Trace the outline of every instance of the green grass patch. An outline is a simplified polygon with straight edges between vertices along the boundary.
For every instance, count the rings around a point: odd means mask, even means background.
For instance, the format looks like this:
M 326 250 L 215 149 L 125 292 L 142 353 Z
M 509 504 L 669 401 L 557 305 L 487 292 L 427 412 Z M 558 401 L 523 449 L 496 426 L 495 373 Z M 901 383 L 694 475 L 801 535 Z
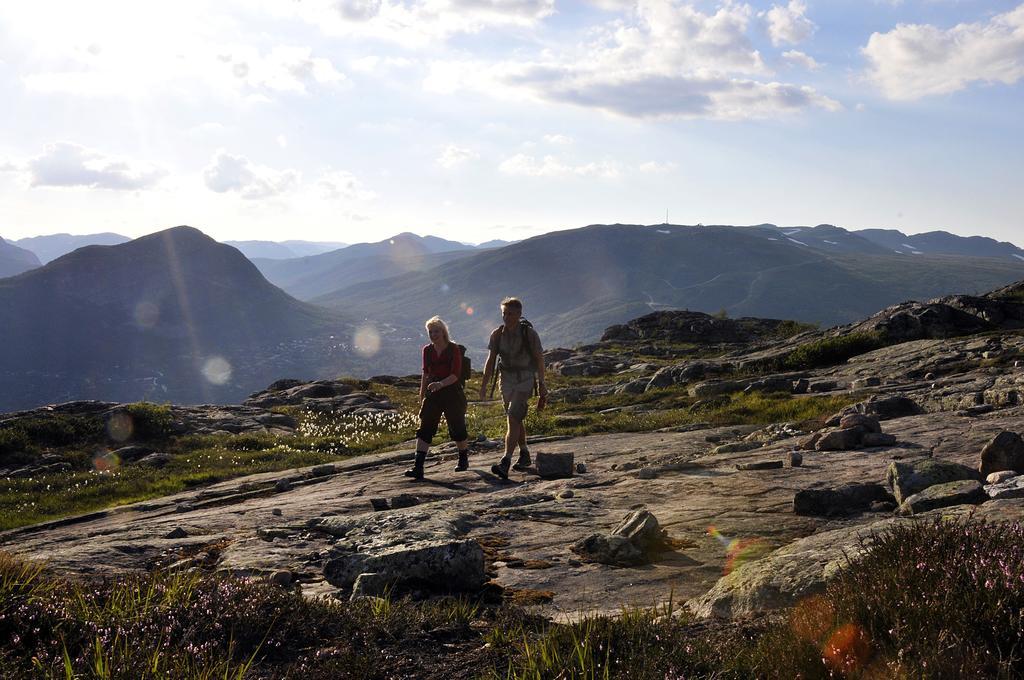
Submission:
M 888 344 L 879 333 L 859 332 L 843 336 L 827 337 L 800 345 L 790 353 L 766 366 L 766 370 L 789 371 L 825 367 L 842 363 L 855 356 L 883 347 Z

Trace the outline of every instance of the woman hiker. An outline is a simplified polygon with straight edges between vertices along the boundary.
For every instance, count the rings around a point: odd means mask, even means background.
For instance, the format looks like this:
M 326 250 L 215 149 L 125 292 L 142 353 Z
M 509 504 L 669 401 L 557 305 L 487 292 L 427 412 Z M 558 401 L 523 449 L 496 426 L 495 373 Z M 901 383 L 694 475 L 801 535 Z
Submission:
M 459 457 L 455 472 L 468 470 L 468 437 L 465 420 L 467 401 L 459 379 L 462 371 L 462 357 L 458 346 L 451 342 L 446 324 L 437 315 L 424 324 L 431 342 L 422 349 L 422 375 L 419 393 L 421 408 L 419 413 L 420 425 L 417 431 L 415 466 L 405 471 L 404 475 L 420 481 L 424 475 L 424 462 L 443 413 L 446 420 L 449 435 L 457 444 Z

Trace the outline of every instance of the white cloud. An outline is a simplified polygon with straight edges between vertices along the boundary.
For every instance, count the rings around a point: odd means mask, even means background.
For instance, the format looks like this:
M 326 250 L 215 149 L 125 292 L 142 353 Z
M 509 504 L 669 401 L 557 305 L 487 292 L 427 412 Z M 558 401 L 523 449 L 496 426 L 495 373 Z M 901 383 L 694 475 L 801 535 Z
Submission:
M 782 53 L 781 57 L 783 61 L 792 66 L 801 67 L 811 71 L 818 70 L 822 65 L 812 57 L 803 52 L 796 50 L 789 50 Z
M 329 35 L 369 37 L 397 42 L 404 45 L 425 46 L 458 34 L 476 33 L 486 29 L 508 27 L 529 27 L 554 13 L 555 0 L 305 0 L 300 3 L 289 3 L 278 11 L 293 13 Z
M 365 201 L 371 200 L 377 196 L 374 192 L 366 188 L 360 180 L 353 174 L 345 171 L 328 171 L 321 176 L 317 183 L 323 197 L 330 200 Z
M 669 162 L 664 163 L 653 161 L 644 162 L 634 167 L 608 160 L 579 164 L 570 163 L 550 154 L 540 158 L 520 153 L 506 159 L 497 167 L 501 173 L 512 176 L 565 178 L 566 177 L 593 177 L 607 179 L 617 179 L 629 174 L 641 173 L 652 174 L 664 174 L 676 169 L 675 163 Z
M 26 161 L 20 169 L 26 172 L 30 186 L 75 187 L 101 188 L 115 190 L 137 190 L 151 187 L 167 174 L 166 170 L 155 165 L 109 156 L 73 143 L 62 141 L 46 145 L 42 154 Z
M 801 42 L 812 34 L 817 26 L 805 16 L 806 4 L 800 0 L 791 0 L 786 6 L 775 5 L 765 13 L 768 23 L 768 32 L 773 45 L 794 44 Z
M 611 22 L 594 31 L 595 39 L 582 47 L 564 54 L 544 54 L 542 59 L 488 63 L 461 61 L 434 62 L 423 84 L 427 90 L 444 93 L 472 89 L 517 101 L 527 96 L 537 100 L 572 104 L 637 118 L 707 118 L 731 120 L 770 117 L 816 107 L 834 111 L 840 104 L 808 87 L 753 79 L 768 73 L 760 54 L 752 45 L 747 33 L 753 13 L 748 5 L 728 3 L 712 14 L 705 14 L 691 6 L 667 0 L 640 0 L 632 23 Z
M 383 57 L 376 55 L 369 55 L 352 61 L 350 64 L 351 69 L 363 73 L 376 73 L 393 70 L 408 68 L 417 63 L 410 59 L 402 57 Z
M 867 77 L 879 87 L 888 98 L 906 100 L 959 91 L 976 81 L 1012 84 L 1024 77 L 1024 3 L 1013 10 L 994 16 L 986 22 L 964 23 L 945 30 L 932 25 L 920 24 L 900 24 L 887 33 L 874 33 L 862 51 L 869 63 Z
M 267 167 L 254 164 L 246 157 L 231 155 L 222 149 L 217 151 L 203 172 L 204 184 L 211 190 L 218 193 L 237 192 L 243 199 L 261 199 L 275 196 L 289 190 L 298 184 L 300 176 L 297 171 L 290 169 L 279 171 Z
M 504 160 L 499 166 L 499 171 L 505 174 L 517 176 L 540 177 L 567 177 L 571 176 L 588 177 L 596 177 L 610 179 L 619 178 L 623 173 L 620 165 L 609 161 L 596 162 L 580 165 L 568 165 L 554 156 L 548 155 L 540 159 L 523 154 L 517 154 Z
M 543 136 L 544 142 L 554 145 L 568 145 L 573 143 L 573 139 L 571 137 L 561 134 L 548 134 Z
M 312 56 L 312 49 L 307 47 L 278 46 L 264 56 L 252 48 L 240 48 L 233 51 L 219 54 L 216 58 L 226 65 L 232 76 L 253 88 L 261 88 L 273 91 L 305 93 L 309 84 L 341 84 L 346 82 L 346 76 L 337 70 L 329 59 Z
M 437 159 L 437 163 L 445 168 L 450 169 L 469 161 L 479 158 L 479 154 L 475 151 L 469 148 L 462 147 L 452 144 L 448 144 L 442 151 Z

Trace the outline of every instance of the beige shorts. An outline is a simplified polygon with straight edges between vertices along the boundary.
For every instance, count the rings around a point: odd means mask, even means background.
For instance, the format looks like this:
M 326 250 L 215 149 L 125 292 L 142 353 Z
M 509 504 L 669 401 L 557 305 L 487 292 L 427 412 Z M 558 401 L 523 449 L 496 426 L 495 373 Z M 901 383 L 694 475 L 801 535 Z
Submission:
M 528 410 L 528 401 L 533 396 L 535 376 L 532 372 L 523 371 L 521 380 L 516 380 L 516 374 L 500 372 L 500 387 L 506 415 L 521 420 L 525 420 Z

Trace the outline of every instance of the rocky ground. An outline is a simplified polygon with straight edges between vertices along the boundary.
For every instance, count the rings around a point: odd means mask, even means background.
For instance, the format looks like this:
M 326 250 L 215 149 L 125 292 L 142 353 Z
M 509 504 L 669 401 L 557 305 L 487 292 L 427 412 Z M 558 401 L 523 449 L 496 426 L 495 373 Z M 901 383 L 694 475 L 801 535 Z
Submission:
M 167 567 L 225 570 L 262 576 L 312 595 L 374 594 L 396 583 L 411 590 L 496 588 L 556 619 L 585 612 L 617 612 L 621 606 L 687 600 L 699 614 L 733 618 L 788 606 L 816 589 L 875 533 L 918 517 L 948 514 L 1015 520 L 1024 516 L 1024 486 L 1018 488 L 1011 473 L 988 479 L 998 469 L 1024 473 L 1024 399 L 1024 336 L 1019 334 L 1024 305 L 1012 298 L 1020 287 L 995 298 L 952 300 L 892 308 L 870 322 L 885 346 L 856 354 L 835 365 L 786 371 L 754 371 L 808 343 L 864 331 L 864 324 L 826 333 L 806 333 L 784 342 L 753 336 L 776 326 L 747 324 L 736 339 L 717 330 L 718 356 L 685 357 L 677 364 L 655 366 L 606 352 L 611 342 L 647 343 L 650 323 L 617 330 L 604 346 L 552 352 L 553 370 L 608 378 L 555 396 L 586 411 L 588 399 L 617 391 L 641 394 L 670 385 L 686 385 L 692 396 L 706 400 L 745 390 L 788 391 L 797 399 L 820 393 L 854 394 L 860 402 L 812 433 L 791 422 L 765 427 L 692 425 L 662 431 L 539 440 L 531 445 L 538 466 L 502 482 L 487 471 L 498 456 L 495 441 L 476 442 L 468 472 L 455 473 L 451 447 L 434 449 L 423 482 L 412 482 L 400 474 L 412 458 L 409 447 L 309 468 L 250 476 L 171 496 L 0 534 L 0 548 L 74 573 L 103 574 Z M 271 406 L 310 403 L 325 410 L 391 407 L 389 403 L 349 384 L 279 383 L 242 406 L 191 414 L 176 409 L 176 422 L 203 423 L 209 432 L 295 427 Z

